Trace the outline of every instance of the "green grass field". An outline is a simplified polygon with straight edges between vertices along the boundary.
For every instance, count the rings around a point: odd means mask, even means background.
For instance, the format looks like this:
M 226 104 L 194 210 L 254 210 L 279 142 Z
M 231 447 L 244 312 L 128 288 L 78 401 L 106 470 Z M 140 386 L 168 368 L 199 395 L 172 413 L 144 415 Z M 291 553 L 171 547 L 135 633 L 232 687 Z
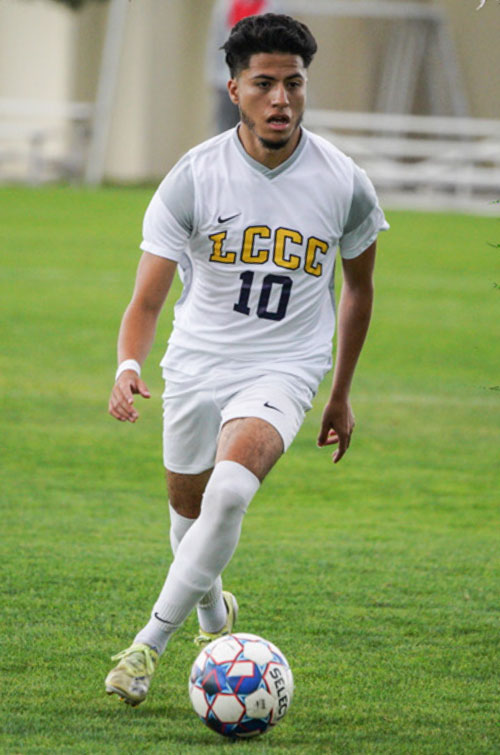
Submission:
M 329 449 L 316 449 L 315 438 L 328 387 L 325 383 L 295 443 L 263 485 L 247 514 L 240 546 L 224 577 L 240 602 L 239 629 L 263 635 L 279 645 L 291 661 L 296 683 L 295 701 L 282 725 L 259 740 L 232 745 L 204 727 L 190 709 L 186 680 L 197 650 L 191 640 L 197 624 L 193 615 L 171 643 L 145 705 L 133 710 L 104 695 L 103 680 L 111 664 L 109 657 L 127 645 L 148 616 L 169 562 L 167 509 L 161 468 L 160 359 L 169 329 L 170 307 L 163 314 L 155 347 L 143 373 L 155 396 L 141 405 L 142 419 L 134 426 L 120 424 L 107 416 L 107 400 L 115 369 L 115 340 L 120 317 L 132 290 L 143 213 L 152 190 L 0 189 L 2 347 L 0 352 L 2 549 L 1 752 L 10 754 L 49 753 L 349 753 L 475 755 L 500 752 L 500 670 L 499 359 L 499 251 L 488 244 L 500 241 L 500 222 L 495 218 L 389 212 L 392 230 L 380 240 L 374 320 L 352 391 L 357 427 L 351 450 L 339 466 L 331 466 Z

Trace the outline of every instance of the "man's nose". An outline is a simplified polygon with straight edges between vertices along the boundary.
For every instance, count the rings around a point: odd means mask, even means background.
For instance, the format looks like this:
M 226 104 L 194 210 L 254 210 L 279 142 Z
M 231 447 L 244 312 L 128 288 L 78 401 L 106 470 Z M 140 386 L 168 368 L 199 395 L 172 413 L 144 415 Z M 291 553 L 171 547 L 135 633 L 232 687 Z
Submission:
M 273 104 L 282 107 L 288 105 L 289 103 L 288 93 L 285 84 L 277 84 L 273 91 Z

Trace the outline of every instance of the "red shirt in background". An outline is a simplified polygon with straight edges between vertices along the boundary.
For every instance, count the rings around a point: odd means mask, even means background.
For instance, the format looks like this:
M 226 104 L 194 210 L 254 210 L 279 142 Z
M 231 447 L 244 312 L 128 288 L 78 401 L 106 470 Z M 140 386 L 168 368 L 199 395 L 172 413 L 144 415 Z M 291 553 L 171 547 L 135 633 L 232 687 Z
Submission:
M 237 23 L 244 18 L 252 15 L 256 15 L 265 12 L 266 0 L 232 0 L 229 12 L 229 25 L 231 28 Z

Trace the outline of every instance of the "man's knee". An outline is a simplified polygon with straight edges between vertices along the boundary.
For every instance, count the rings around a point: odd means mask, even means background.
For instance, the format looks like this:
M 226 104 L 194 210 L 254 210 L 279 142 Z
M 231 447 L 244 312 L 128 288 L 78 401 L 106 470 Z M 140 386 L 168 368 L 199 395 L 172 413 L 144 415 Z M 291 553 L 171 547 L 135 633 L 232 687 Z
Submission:
M 239 512 L 246 513 L 250 501 L 235 480 L 223 479 L 216 479 L 210 489 L 210 495 L 206 496 L 204 500 L 208 500 L 210 508 L 211 514 L 215 516 L 220 515 L 222 519 L 234 513 Z
M 245 514 L 249 504 L 260 484 L 258 478 L 249 470 L 237 462 L 229 461 L 221 461 L 215 466 L 203 498 L 203 512 L 207 511 L 211 516 L 222 524 L 235 516 L 241 516 Z
M 212 471 L 211 469 L 195 475 L 177 473 L 169 470 L 165 470 L 166 474 L 167 487 L 170 504 L 175 511 L 182 516 L 189 518 L 196 519 L 200 512 L 201 505 L 203 494 Z

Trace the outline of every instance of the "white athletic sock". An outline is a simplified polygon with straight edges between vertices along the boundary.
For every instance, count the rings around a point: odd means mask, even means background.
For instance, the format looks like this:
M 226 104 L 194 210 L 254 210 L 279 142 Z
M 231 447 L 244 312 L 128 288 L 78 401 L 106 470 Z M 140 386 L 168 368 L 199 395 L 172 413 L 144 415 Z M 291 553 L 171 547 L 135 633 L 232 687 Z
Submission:
M 227 617 L 227 611 L 222 594 L 222 580 L 219 575 L 210 590 L 202 597 L 198 603 L 197 608 L 198 619 L 201 627 L 205 632 L 214 633 L 220 630 L 225 624 Z M 188 518 L 181 515 L 169 504 L 170 518 L 171 525 L 170 530 L 170 541 L 173 554 L 176 554 L 179 544 L 186 533 L 197 519 Z
M 216 464 L 204 494 L 200 515 L 185 534 L 178 546 L 176 554 L 159 597 L 153 609 L 152 617 L 146 626 L 137 636 L 135 641 L 153 645 L 161 654 L 170 637 L 184 621 L 201 597 L 208 592 L 231 558 L 238 543 L 243 517 L 251 500 L 261 484 L 256 476 L 240 464 L 230 461 L 223 461 Z
M 179 544 L 186 533 L 197 519 L 195 518 L 188 518 L 181 515 L 172 507 L 169 502 L 170 528 L 169 535 L 172 552 L 175 555 Z

